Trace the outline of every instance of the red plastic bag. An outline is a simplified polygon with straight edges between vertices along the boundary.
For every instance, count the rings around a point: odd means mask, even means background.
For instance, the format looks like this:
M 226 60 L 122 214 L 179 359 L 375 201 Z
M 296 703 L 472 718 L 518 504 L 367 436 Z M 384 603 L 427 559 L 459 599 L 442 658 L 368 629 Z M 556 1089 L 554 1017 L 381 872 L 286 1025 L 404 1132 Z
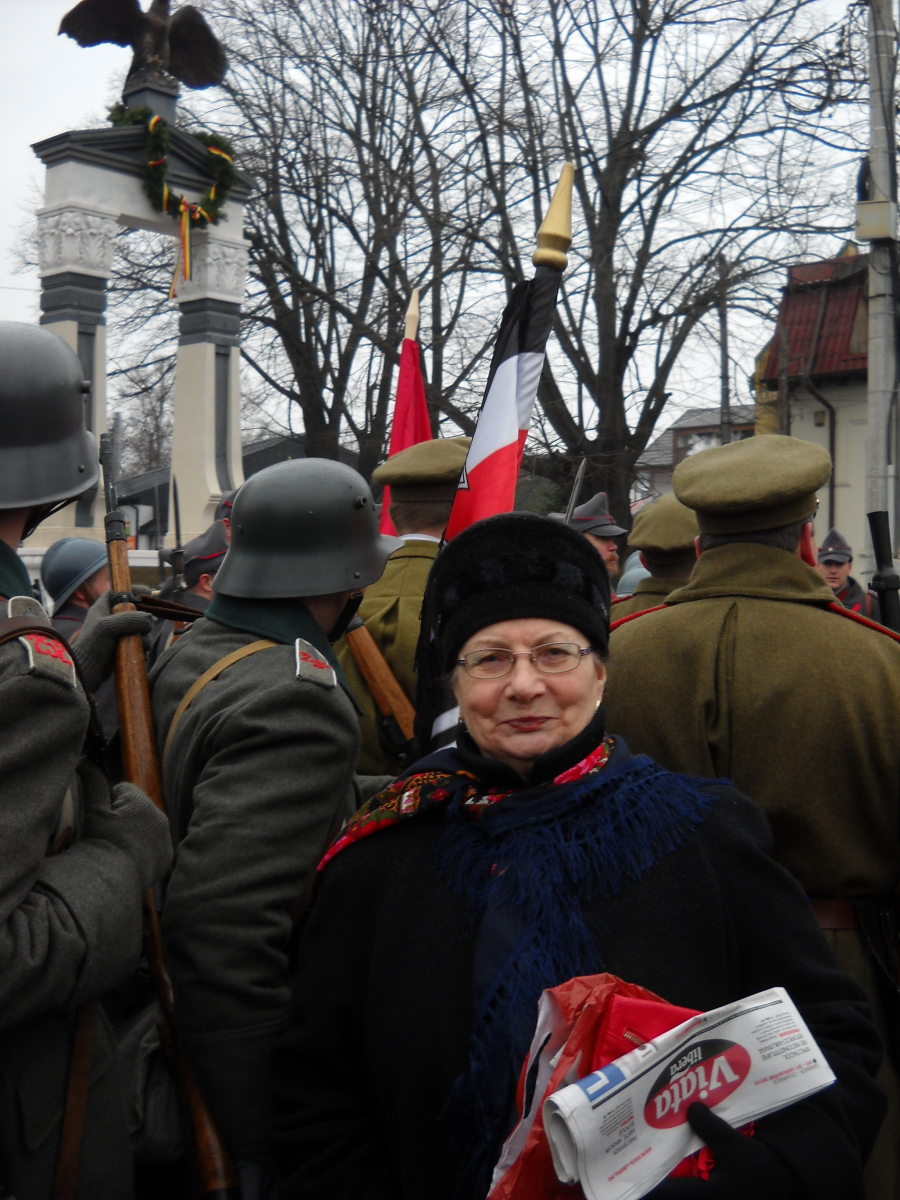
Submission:
M 604 1066 L 698 1013 L 672 1005 L 642 987 L 605 973 L 574 978 L 542 993 L 536 1032 L 519 1080 L 517 1098 L 520 1120 L 506 1142 L 495 1171 L 488 1200 L 560 1200 L 581 1195 L 580 1185 L 564 1185 L 557 1180 L 543 1127 L 542 1102 L 560 1088 Z M 708 1175 L 705 1149 L 679 1163 L 673 1175 Z

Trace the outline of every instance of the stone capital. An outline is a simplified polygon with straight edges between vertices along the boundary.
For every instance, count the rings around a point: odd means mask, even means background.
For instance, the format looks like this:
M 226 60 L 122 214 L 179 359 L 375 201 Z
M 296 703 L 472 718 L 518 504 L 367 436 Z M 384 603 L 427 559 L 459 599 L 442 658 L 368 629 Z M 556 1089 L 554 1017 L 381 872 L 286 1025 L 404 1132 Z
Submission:
M 179 303 L 202 299 L 214 299 L 239 305 L 243 302 L 248 259 L 249 243 L 228 241 L 205 232 L 193 234 L 191 249 L 191 279 L 179 283 L 176 294 Z
M 107 279 L 111 273 L 115 249 L 115 240 L 119 225 L 110 214 L 75 205 L 38 212 L 38 227 L 39 269 L 41 278 L 67 271 Z

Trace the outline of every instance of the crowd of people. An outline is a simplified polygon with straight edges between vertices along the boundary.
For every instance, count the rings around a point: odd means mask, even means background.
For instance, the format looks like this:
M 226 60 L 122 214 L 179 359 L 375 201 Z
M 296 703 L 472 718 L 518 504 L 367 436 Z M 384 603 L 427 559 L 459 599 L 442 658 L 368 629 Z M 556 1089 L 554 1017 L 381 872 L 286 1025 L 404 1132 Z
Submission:
M 668 1178 L 651 1193 L 660 1200 L 895 1200 L 900 1194 L 896 889 L 900 875 L 900 639 L 878 624 L 878 606 L 850 576 L 852 549 L 835 529 L 818 549 L 812 521 L 832 464 L 822 448 L 784 436 L 757 437 L 694 454 L 675 469 L 674 491 L 643 506 L 628 533 L 600 493 L 566 517 L 513 512 L 481 521 L 441 545 L 468 439 L 425 441 L 389 459 L 372 478 L 389 489 L 394 537 L 381 533 L 372 489 L 350 466 L 312 458 L 268 466 L 223 500 L 216 523 L 187 545 L 173 612 L 113 611 L 104 546 L 91 538 L 66 538 L 46 551 L 41 575 L 52 615 L 35 599 L 17 547 L 48 515 L 98 483 L 97 453 L 83 420 L 83 382 L 77 358 L 52 332 L 0 323 L 0 918 L 0 1180 L 18 1200 L 56 1200 L 64 1177 L 78 1200 L 195 1196 L 192 1145 L 171 1062 L 183 1053 L 237 1171 L 219 1194 L 237 1200 L 486 1200 L 502 1147 L 520 1115 L 517 1087 L 544 989 L 606 971 L 683 1009 L 702 1012 L 777 985 L 786 988 L 837 1077 L 833 1087 L 756 1122 L 746 1138 L 699 1102 L 687 1118 L 716 1156 L 708 1176 Z M 167 818 L 123 773 L 113 666 L 120 637 L 142 636 Z M 345 632 L 359 617 L 403 695 L 422 713 L 452 704 L 451 736 L 398 739 Z M 161 919 L 179 1043 L 174 1054 L 146 976 L 141 900 L 150 889 Z M 612 592 L 625 540 L 643 568 L 633 592 Z M 74 1047 L 87 1045 L 80 1110 L 73 1112 Z M 562 1183 L 545 1200 L 581 1193 Z

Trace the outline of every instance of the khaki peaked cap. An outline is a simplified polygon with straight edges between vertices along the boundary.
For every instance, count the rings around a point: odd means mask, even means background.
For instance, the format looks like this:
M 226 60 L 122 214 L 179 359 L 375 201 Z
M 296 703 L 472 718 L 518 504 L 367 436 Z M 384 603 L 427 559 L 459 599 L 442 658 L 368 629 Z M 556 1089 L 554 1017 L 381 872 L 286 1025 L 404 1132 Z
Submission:
M 372 480 L 379 485 L 391 487 L 391 501 L 406 502 L 427 502 L 452 501 L 457 490 L 459 479 L 471 441 L 465 437 L 428 440 L 418 443 L 392 456 L 373 472 Z
M 674 494 L 668 493 L 658 497 L 642 507 L 635 516 L 633 526 L 628 539 L 628 545 L 648 554 L 694 554 L 694 540 L 700 531 L 695 513 L 680 502 Z
M 673 472 L 674 493 L 682 503 L 696 512 L 701 533 L 717 535 L 762 531 L 778 528 L 812 516 L 818 507 L 816 493 L 831 476 L 831 460 L 827 451 L 816 444 L 781 435 L 763 435 L 704 450 L 682 461 Z

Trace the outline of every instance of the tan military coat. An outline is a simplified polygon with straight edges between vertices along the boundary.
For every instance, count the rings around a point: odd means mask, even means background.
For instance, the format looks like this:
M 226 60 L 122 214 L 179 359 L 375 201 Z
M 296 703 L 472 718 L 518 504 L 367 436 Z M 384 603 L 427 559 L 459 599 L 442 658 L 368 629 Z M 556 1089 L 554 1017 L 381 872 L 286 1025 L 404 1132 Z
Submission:
M 369 631 L 408 698 L 415 706 L 417 677 L 413 667 L 420 626 L 420 615 L 427 577 L 439 548 L 439 543 L 416 539 L 406 543 L 392 554 L 381 578 L 368 588 L 359 611 Z M 401 769 L 401 764 L 385 745 L 381 736 L 379 715 L 374 700 L 343 638 L 335 648 L 353 694 L 363 711 L 360 717 L 361 743 L 356 772 L 362 775 L 396 775 Z
M 888 893 L 896 886 L 900 867 L 900 642 L 827 608 L 835 597 L 818 574 L 788 552 L 751 544 L 731 544 L 702 554 L 689 584 L 669 595 L 666 610 L 644 614 L 613 632 L 606 699 L 610 732 L 622 734 L 633 752 L 647 754 L 674 771 L 727 778 L 761 805 L 774 828 L 774 854 L 814 897 L 858 897 Z
M 663 579 L 650 576 L 639 580 L 632 595 L 615 600 L 611 607 L 610 620 L 614 622 L 631 615 L 645 611 L 663 604 L 668 596 L 681 583 L 671 579 Z

